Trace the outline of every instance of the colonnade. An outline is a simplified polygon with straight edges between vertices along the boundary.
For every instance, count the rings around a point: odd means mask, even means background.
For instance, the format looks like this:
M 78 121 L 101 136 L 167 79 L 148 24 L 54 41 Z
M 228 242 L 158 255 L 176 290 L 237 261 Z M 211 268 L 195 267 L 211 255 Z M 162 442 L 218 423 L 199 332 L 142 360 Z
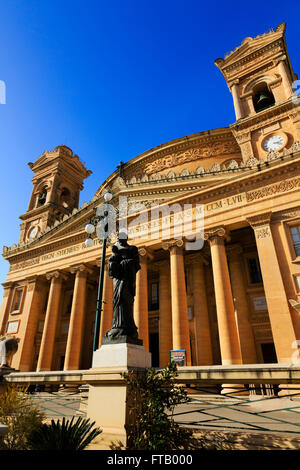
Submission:
M 257 363 L 257 358 L 254 337 L 248 314 L 249 309 L 241 263 L 241 249 L 239 245 L 224 246 L 227 236 L 226 227 L 220 226 L 206 231 L 204 238 L 208 241 L 210 248 L 215 297 L 221 359 L 223 365 Z M 164 366 L 170 361 L 170 350 L 184 349 L 186 353 L 186 363 L 191 366 L 191 352 L 185 272 L 185 256 L 184 241 L 174 240 L 162 244 L 163 249 L 170 255 L 166 258 L 156 262 L 159 278 L 159 366 Z M 292 318 L 276 253 L 270 225 L 270 216 L 249 217 L 248 221 L 254 230 L 271 326 L 278 362 L 288 363 L 293 353 L 293 342 L 297 340 L 295 325 Z M 206 260 L 200 251 L 188 254 L 192 275 L 193 312 L 195 329 L 195 354 L 197 365 L 213 365 L 213 355 L 208 306 L 204 272 Z M 88 276 L 91 271 L 85 264 L 71 267 L 71 272 L 75 274 L 74 289 L 64 365 L 64 370 L 75 370 L 80 368 L 80 363 Z M 55 271 L 47 274 L 50 286 L 44 325 L 37 365 L 37 371 L 51 370 L 59 312 L 63 291 L 62 286 L 67 274 L 63 272 Z M 136 283 L 136 296 L 134 306 L 134 316 L 137 327 L 145 348 L 149 350 L 148 301 L 148 267 L 154 259 L 145 246 L 139 249 L 141 269 L 137 274 Z M 101 320 L 99 347 L 106 331 L 111 327 L 113 287 L 106 265 L 105 272 L 103 294 L 104 301 Z M 33 346 L 35 326 L 32 313 L 27 319 L 26 336 L 20 357 L 19 369 L 28 370 L 30 350 Z M 40 305 L 41 301 L 35 298 L 36 305 Z

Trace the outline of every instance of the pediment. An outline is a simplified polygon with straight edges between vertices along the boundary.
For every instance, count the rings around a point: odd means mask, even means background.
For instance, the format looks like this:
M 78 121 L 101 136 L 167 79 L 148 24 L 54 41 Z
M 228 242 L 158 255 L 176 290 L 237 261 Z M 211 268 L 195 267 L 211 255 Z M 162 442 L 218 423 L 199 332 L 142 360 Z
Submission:
M 225 56 L 224 60 L 220 59 L 216 61 L 218 68 L 223 69 L 229 67 L 235 63 L 245 58 L 250 56 L 256 52 L 265 48 L 276 42 L 278 39 L 283 38 L 284 33 L 283 29 L 275 32 L 272 31 L 256 37 L 254 38 L 248 37 L 243 40 L 242 44 Z
M 227 128 L 221 128 L 209 131 L 205 131 L 168 142 L 152 149 L 130 160 L 124 164 L 121 176 L 118 171 L 113 172 L 100 187 L 96 193 L 99 196 L 109 189 L 112 190 L 116 187 L 120 189 L 144 185 L 150 186 L 157 184 L 161 185 L 163 180 L 168 186 L 169 180 L 179 181 L 183 177 L 187 177 L 187 184 L 190 178 L 196 177 L 203 173 L 208 174 L 212 171 L 215 164 L 222 166 L 223 162 L 232 159 L 236 159 L 241 160 L 241 153 L 240 148 L 233 135 L 231 129 Z
M 84 165 L 79 159 L 78 155 L 74 154 L 71 149 L 63 145 L 58 146 L 54 148 L 56 149 L 49 151 L 44 151 L 42 155 L 33 163 L 31 162 L 28 164 L 33 172 L 37 172 L 40 167 L 46 164 L 50 164 L 58 159 L 64 164 L 70 165 L 72 167 L 77 171 L 81 173 L 83 172 L 86 177 L 92 173 L 90 170 L 86 170 Z

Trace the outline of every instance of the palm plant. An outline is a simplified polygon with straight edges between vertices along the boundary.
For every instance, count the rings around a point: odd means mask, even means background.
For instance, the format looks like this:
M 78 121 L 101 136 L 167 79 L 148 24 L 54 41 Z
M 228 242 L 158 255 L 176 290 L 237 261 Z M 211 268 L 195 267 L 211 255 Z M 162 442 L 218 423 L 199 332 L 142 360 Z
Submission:
M 58 421 L 51 420 L 51 424 L 43 424 L 37 429 L 32 432 L 29 437 L 28 440 L 29 445 L 32 450 L 60 450 L 67 451 L 82 450 L 103 431 L 99 428 L 92 429 L 95 424 L 95 422 L 90 423 L 90 419 L 84 419 L 79 416 L 75 422 L 74 417 L 70 420 L 62 419 L 62 423 L 59 419 Z

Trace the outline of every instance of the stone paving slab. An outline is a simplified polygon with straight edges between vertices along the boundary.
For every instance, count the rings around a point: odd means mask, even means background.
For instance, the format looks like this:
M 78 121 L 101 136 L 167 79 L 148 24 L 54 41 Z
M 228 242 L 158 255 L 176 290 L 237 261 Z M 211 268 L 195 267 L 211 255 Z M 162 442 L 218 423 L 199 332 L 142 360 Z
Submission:
M 190 403 L 180 405 L 175 409 L 174 418 L 178 423 L 197 429 L 209 428 L 217 430 L 236 429 L 252 431 L 266 431 L 289 434 L 300 437 L 300 400 L 287 398 L 260 398 L 259 396 L 254 400 L 250 400 L 246 398 L 238 399 L 216 396 L 203 396 L 192 395 Z

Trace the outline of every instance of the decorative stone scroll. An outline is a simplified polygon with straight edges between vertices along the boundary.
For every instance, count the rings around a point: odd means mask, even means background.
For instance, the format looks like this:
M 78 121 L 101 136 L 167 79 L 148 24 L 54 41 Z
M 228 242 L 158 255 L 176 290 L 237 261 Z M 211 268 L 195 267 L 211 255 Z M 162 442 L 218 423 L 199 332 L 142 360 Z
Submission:
M 58 279 L 66 280 L 68 277 L 66 273 L 63 273 L 57 270 L 55 271 L 51 271 L 53 272 L 46 273 L 46 279 L 48 280 L 52 280 L 53 278 Z
M 236 160 L 231 160 L 228 165 L 227 168 L 228 169 L 234 169 L 239 167 L 239 166 Z
M 228 240 L 228 235 L 226 231 L 225 227 L 221 226 L 217 227 L 215 227 L 204 231 L 204 240 L 206 240 L 210 242 L 211 243 L 218 243 L 223 242 L 223 240 L 227 238 Z
M 75 265 L 70 267 L 70 272 L 73 274 L 79 273 L 90 274 L 94 271 L 93 270 L 82 263 L 83 264 Z
M 256 228 L 255 230 L 256 236 L 258 239 L 263 238 L 271 237 L 270 227 L 266 226 L 268 227 Z
M 269 161 L 271 161 L 279 158 L 280 156 L 279 152 L 277 151 L 271 151 L 269 152 L 268 152 L 266 160 Z
M 257 190 L 247 192 L 246 194 L 247 202 L 250 202 L 254 200 L 263 198 L 268 196 L 272 196 L 277 193 L 286 192 L 294 189 L 300 186 L 300 176 L 292 179 L 279 182 L 262 188 Z
M 221 167 L 220 169 L 220 164 L 216 162 L 217 163 L 214 163 L 210 170 L 210 172 L 220 171 Z
M 258 165 L 259 162 L 258 161 L 255 157 L 251 157 L 245 162 L 245 166 L 250 167 L 257 165 Z
M 175 247 L 181 248 L 182 247 L 184 243 L 182 239 L 178 239 L 176 240 L 172 240 L 165 242 L 163 242 L 162 247 L 166 251 L 171 249 Z
M 295 141 L 292 146 L 291 149 L 292 152 L 299 151 L 300 149 L 300 141 Z
M 215 157 L 215 156 L 232 154 L 237 152 L 240 153 L 240 149 L 236 143 L 230 141 L 218 142 L 207 144 L 198 148 L 193 148 L 188 150 L 184 152 L 178 152 L 165 156 L 145 165 L 145 173 L 149 175 L 169 168 L 184 164 L 184 163 L 194 161 L 199 159 Z

